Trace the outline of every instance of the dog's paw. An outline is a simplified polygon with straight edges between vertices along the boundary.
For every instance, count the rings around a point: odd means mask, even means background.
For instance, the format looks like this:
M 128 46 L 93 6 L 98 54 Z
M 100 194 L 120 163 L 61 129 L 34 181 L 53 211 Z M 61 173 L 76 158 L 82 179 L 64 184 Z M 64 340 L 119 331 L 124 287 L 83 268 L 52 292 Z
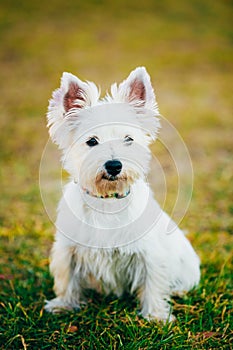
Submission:
M 150 322 L 162 322 L 164 324 L 174 322 L 176 321 L 176 317 L 174 315 L 165 313 L 156 312 L 148 314 L 140 313 L 141 316 Z
M 70 311 L 74 309 L 80 309 L 80 305 L 77 303 L 70 303 L 59 297 L 58 297 L 51 300 L 50 301 L 46 300 L 44 308 L 47 312 L 56 313 L 58 313 L 66 311 Z

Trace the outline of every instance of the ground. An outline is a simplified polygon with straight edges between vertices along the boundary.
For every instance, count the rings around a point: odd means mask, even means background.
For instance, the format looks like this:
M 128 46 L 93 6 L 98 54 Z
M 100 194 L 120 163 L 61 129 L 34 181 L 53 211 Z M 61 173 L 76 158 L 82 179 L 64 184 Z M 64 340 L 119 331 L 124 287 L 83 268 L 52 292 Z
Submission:
M 2 0 L 0 6 L 0 91 L 1 95 L 0 112 L 0 176 L 1 186 L 0 209 L 0 289 L 0 348 L 5 349 L 128 349 L 229 349 L 232 345 L 232 303 L 232 231 L 233 227 L 232 182 L 232 61 L 233 57 L 232 40 L 232 5 L 230 1 L 168 0 L 160 1 L 146 0 L 142 2 L 96 0 L 82 1 L 30 1 Z M 167 118 L 179 132 L 189 151 L 194 172 L 194 180 L 191 203 L 179 226 L 188 231 L 188 236 L 200 256 L 202 276 L 199 287 L 182 298 L 173 298 L 172 303 L 177 320 L 174 324 L 165 325 L 149 323 L 137 315 L 138 303 L 126 295 L 120 301 L 112 297 L 104 298 L 90 291 L 88 295 L 89 303 L 79 312 L 56 315 L 46 314 L 43 309 L 44 299 L 53 297 L 52 280 L 48 268 L 48 258 L 53 236 L 54 228 L 45 211 L 40 197 L 39 174 L 40 159 L 48 138 L 45 115 L 51 91 L 58 87 L 62 71 L 70 71 L 82 79 L 92 80 L 102 86 L 103 94 L 111 82 L 123 80 L 133 68 L 143 64 L 150 73 L 156 92 L 161 114 Z M 177 175 L 167 153 L 159 141 L 152 146 L 153 154 L 159 159 L 166 174 L 168 192 L 164 208 L 171 214 L 177 190 Z M 186 192 L 190 193 L 190 182 Z

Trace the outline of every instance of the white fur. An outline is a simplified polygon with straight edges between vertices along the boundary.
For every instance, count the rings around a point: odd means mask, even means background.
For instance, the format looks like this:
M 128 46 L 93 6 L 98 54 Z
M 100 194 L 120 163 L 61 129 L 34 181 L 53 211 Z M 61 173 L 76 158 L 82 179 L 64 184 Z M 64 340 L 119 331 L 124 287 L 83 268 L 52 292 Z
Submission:
M 146 180 L 149 169 L 150 154 L 149 145 L 155 138 L 159 127 L 158 116 L 158 109 L 150 79 L 145 69 L 141 67 L 132 72 L 126 80 L 118 86 L 114 84 L 111 89 L 111 94 L 99 101 L 99 91 L 93 83 L 85 83 L 69 73 L 63 73 L 60 89 L 55 91 L 49 105 L 48 122 L 51 138 L 63 151 L 62 164 L 71 176 L 71 181 L 66 187 L 58 208 L 57 231 L 52 251 L 50 268 L 54 277 L 56 298 L 46 303 L 45 309 L 54 313 L 64 308 L 78 308 L 83 300 L 83 289 L 92 288 L 105 293 L 114 292 L 118 297 L 126 290 L 131 293 L 136 292 L 141 304 L 141 315 L 147 318 L 166 321 L 174 319 L 170 313 L 169 298 L 174 293 L 182 293 L 189 290 L 198 284 L 200 276 L 199 259 L 183 233 L 156 202 Z M 122 164 L 122 170 L 116 182 L 116 189 L 106 190 L 104 186 L 96 188 L 96 178 L 106 172 L 104 164 L 111 159 L 119 159 Z M 93 136 L 98 137 L 99 145 L 90 148 L 86 143 Z M 99 196 L 107 196 L 113 191 L 125 198 L 99 198 Z M 132 138 L 132 142 L 125 142 L 127 134 Z M 77 96 L 73 93 L 77 90 Z

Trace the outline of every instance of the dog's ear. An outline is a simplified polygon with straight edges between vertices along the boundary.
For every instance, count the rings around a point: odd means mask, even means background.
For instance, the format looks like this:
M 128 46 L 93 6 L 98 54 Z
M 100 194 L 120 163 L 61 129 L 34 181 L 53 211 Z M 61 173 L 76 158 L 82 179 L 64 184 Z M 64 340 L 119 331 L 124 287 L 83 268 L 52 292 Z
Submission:
M 67 112 L 73 108 L 78 108 L 78 109 L 93 105 L 97 101 L 99 97 L 99 93 L 97 88 L 94 83 L 88 82 L 84 82 L 72 74 L 64 72 L 61 81 L 61 88 L 64 92 L 63 103 L 65 112 Z
M 139 67 L 130 73 L 127 79 L 120 84 L 118 88 L 118 94 L 122 100 L 131 104 L 139 107 L 143 107 L 157 111 L 157 106 L 154 92 L 153 88 L 151 84 L 150 77 L 144 67 Z
M 125 103 L 129 103 L 135 110 L 138 121 L 143 125 L 143 129 L 148 131 L 149 142 L 153 141 L 156 137 L 158 130 L 160 126 L 158 116 L 160 115 L 155 95 L 153 88 L 151 84 L 150 77 L 144 67 L 138 67 L 130 73 L 127 79 L 123 81 L 120 85 L 114 84 L 111 87 L 111 96 L 108 96 L 110 102 Z
M 96 105 L 100 94 L 98 89 L 94 83 L 90 82 L 84 82 L 72 74 L 64 72 L 62 76 L 60 88 L 54 91 L 52 97 L 49 104 L 47 116 L 48 120 L 48 124 L 50 135 L 53 141 L 57 144 L 62 148 L 66 147 L 70 141 L 69 136 L 73 126 L 78 119 L 79 112 L 86 107 Z

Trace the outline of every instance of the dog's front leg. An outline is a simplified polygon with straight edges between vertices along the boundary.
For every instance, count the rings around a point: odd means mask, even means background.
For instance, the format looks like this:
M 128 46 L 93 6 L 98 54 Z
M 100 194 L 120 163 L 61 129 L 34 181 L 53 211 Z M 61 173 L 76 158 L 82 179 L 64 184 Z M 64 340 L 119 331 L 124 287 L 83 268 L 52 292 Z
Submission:
M 152 265 L 147 263 L 146 270 L 146 276 L 145 281 L 142 287 L 139 292 L 139 297 L 141 304 L 141 315 L 145 318 L 149 320 L 156 320 L 164 322 L 170 322 L 175 319 L 171 312 L 169 303 L 170 295 L 170 291 L 169 286 L 167 282 L 167 278 L 165 268 L 158 265 Z
M 68 309 L 79 308 L 79 302 L 80 292 L 78 277 L 74 275 L 73 257 L 74 253 L 74 249 L 71 247 L 65 247 L 61 245 L 56 241 L 53 246 L 50 265 L 50 270 L 54 278 L 54 290 L 57 297 L 49 301 L 46 301 L 45 309 L 50 312 L 58 312 L 63 310 L 61 309 Z

